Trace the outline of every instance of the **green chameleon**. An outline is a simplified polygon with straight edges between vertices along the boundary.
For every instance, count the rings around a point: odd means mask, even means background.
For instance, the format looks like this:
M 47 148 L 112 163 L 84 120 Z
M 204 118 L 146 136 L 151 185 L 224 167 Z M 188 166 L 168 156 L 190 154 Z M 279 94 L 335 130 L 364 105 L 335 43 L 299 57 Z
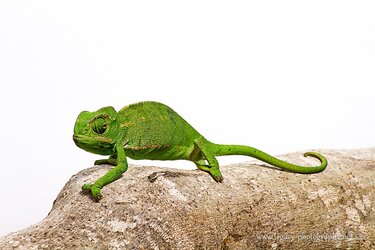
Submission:
M 83 190 L 91 192 L 92 196 L 98 200 L 101 196 L 101 189 L 106 185 L 118 179 L 128 168 L 127 157 L 134 159 L 169 160 L 189 160 L 195 163 L 198 169 L 209 172 L 216 182 L 222 182 L 223 179 L 216 156 L 231 155 L 241 155 L 250 156 L 290 172 L 309 174 L 323 171 L 327 165 L 327 159 L 319 153 L 313 152 L 307 152 L 303 156 L 311 156 L 320 160 L 321 166 L 309 167 L 300 166 L 288 163 L 252 147 L 239 145 L 222 145 L 209 142 L 178 114 L 166 105 L 156 102 L 149 101 L 132 104 L 123 108 L 118 112 L 112 107 L 104 107 L 95 112 L 84 111 L 80 113 L 75 123 L 73 139 L 77 146 L 89 152 L 102 155 L 109 155 L 109 158 L 95 161 L 95 165 L 108 164 L 116 166 L 92 184 L 83 184 Z

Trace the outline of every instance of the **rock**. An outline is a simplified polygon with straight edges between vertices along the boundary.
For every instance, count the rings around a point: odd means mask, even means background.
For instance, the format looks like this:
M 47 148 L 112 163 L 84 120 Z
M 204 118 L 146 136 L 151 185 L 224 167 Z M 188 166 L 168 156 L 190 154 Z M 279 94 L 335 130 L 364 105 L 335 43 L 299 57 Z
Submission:
M 93 181 L 104 174 L 111 166 L 99 166 L 86 169 L 73 176 L 58 195 L 48 216 L 38 224 L 0 238 L 0 249 L 252 249 L 256 248 L 275 249 L 375 249 L 375 148 L 362 150 L 342 151 L 325 150 L 321 151 L 329 159 L 329 166 L 323 173 L 309 175 L 297 174 L 281 171 L 257 161 L 220 167 L 225 178 L 223 183 L 216 183 L 207 173 L 197 170 L 178 170 L 169 168 L 129 166 L 129 170 L 117 181 L 107 186 L 102 190 L 103 198 L 98 202 L 94 202 L 89 195 L 81 192 L 81 184 Z M 290 162 L 309 165 L 317 163 L 314 159 L 304 158 L 299 152 L 279 157 Z

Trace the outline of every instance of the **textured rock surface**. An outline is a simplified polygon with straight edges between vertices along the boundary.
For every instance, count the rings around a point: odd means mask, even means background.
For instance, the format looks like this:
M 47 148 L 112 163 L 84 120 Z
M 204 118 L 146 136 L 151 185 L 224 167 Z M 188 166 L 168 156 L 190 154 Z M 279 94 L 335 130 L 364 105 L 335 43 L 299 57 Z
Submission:
M 40 223 L 0 238 L 0 249 L 252 249 L 256 248 L 279 249 L 347 249 L 375 249 L 375 148 L 370 149 L 347 151 L 321 151 L 327 156 L 329 163 L 327 170 L 319 174 L 309 175 L 294 174 L 276 170 L 257 161 L 221 167 L 224 177 L 224 183 L 218 185 L 207 173 L 191 170 L 178 170 L 166 168 L 130 166 L 128 172 L 119 180 L 103 189 L 103 199 L 99 202 L 92 201 L 89 196 L 80 191 L 83 183 L 92 181 L 105 173 L 111 167 L 107 166 L 89 168 L 72 177 L 58 196 L 49 215 Z M 299 152 L 280 157 L 291 162 L 303 164 L 316 164 L 314 159 L 304 158 Z

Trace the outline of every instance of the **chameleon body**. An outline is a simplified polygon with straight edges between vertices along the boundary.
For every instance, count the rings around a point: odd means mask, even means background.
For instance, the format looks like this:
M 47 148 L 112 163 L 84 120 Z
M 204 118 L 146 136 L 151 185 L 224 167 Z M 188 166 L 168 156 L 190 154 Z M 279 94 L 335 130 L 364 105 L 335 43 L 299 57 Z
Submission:
M 94 165 L 108 164 L 115 166 L 103 176 L 91 184 L 84 184 L 82 189 L 90 192 L 95 199 L 99 199 L 101 190 L 104 186 L 118 179 L 128 169 L 127 157 L 134 159 L 167 160 L 188 160 L 194 162 L 198 169 L 208 172 L 217 182 L 222 182 L 223 179 L 216 156 L 233 155 L 241 155 L 250 156 L 280 168 L 291 172 L 309 174 L 323 171 L 327 165 L 327 159 L 319 153 L 313 152 L 306 152 L 304 156 L 311 156 L 320 160 L 321 165 L 312 167 L 298 166 L 278 159 L 253 147 L 238 145 L 223 145 L 212 143 L 206 139 L 170 107 L 158 102 L 147 101 L 128 105 L 117 112 L 113 107 L 104 107 L 94 112 L 83 111 L 79 115 L 75 123 L 73 139 L 77 146 L 89 152 L 102 155 L 109 155 L 109 159 L 97 160 Z

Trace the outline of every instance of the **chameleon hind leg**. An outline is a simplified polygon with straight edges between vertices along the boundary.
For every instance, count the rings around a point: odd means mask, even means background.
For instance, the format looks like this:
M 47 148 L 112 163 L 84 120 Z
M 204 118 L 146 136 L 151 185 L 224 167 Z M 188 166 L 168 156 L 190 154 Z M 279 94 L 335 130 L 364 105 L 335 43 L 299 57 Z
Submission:
M 219 168 L 219 164 L 215 156 L 208 150 L 207 150 L 205 141 L 203 141 L 198 139 L 194 141 L 194 142 L 196 146 L 202 154 L 204 158 L 196 161 L 194 161 L 198 169 L 208 172 L 213 177 L 215 181 L 219 182 L 223 182 L 223 177 L 221 173 Z M 208 164 L 205 164 L 207 160 Z

